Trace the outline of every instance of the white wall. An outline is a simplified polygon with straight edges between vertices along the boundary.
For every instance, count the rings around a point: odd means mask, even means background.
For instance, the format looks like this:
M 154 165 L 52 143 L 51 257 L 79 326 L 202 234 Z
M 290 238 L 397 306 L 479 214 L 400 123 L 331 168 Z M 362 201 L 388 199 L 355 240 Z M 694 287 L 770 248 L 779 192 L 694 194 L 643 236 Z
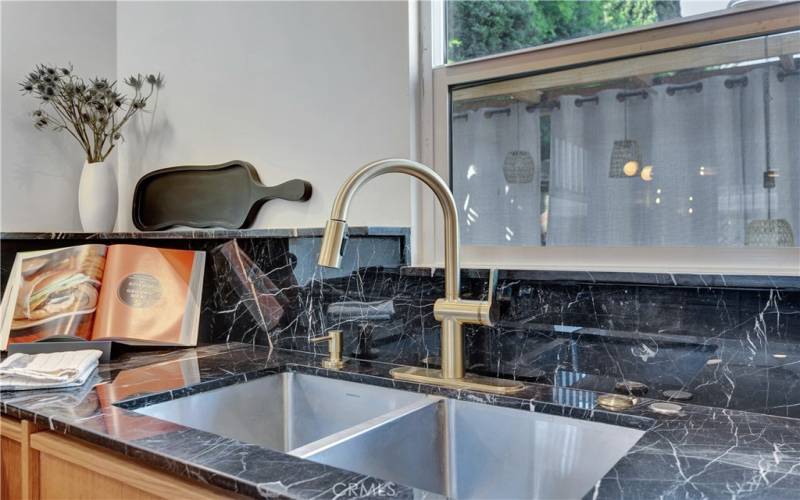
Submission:
M 180 164 L 211 164 L 239 158 L 255 164 L 264 183 L 270 186 L 298 176 L 313 183 L 314 195 L 308 203 L 268 202 L 253 227 L 318 227 L 324 223 L 339 184 L 359 165 L 386 156 L 412 157 L 412 102 L 411 91 L 408 2 L 2 2 L 2 18 L 2 196 L 0 225 L 3 231 L 79 230 L 77 189 L 83 157 L 80 149 L 68 136 L 34 130 L 28 114 L 36 107 L 32 99 L 19 95 L 17 82 L 38 62 L 58 64 L 71 61 L 80 74 L 123 78 L 132 73 L 164 72 L 167 82 L 155 114 L 144 115 L 125 131 L 126 139 L 118 154 L 120 193 L 118 230 L 133 229 L 130 216 L 131 193 L 138 178 L 152 170 Z M 390 176 L 369 184 L 354 202 L 351 224 L 408 226 L 410 222 L 410 182 L 401 176 Z
M 121 202 L 118 228 L 129 229 L 131 196 L 136 180 L 148 171 L 174 165 L 218 163 L 240 158 L 255 164 L 264 183 L 270 186 L 295 177 L 311 181 L 315 195 L 305 204 L 274 200 L 265 205 L 253 227 L 318 227 L 324 224 L 339 185 L 359 165 L 382 157 L 410 157 L 412 99 L 410 95 L 408 3 L 378 2 L 119 2 L 117 16 L 119 78 L 133 72 L 164 72 L 167 84 L 160 97 L 157 112 L 136 123 L 120 153 Z M 410 219 L 410 182 L 402 176 L 389 176 L 367 185 L 355 200 L 350 224 L 409 226 Z
M 111 2 L 18 2 L 2 1 L 0 5 L 2 32 L 2 87 L 0 105 L 2 109 L 2 133 L 0 137 L 0 167 L 1 201 L 0 228 L 4 231 L 80 230 L 77 206 L 77 193 L 80 170 L 84 160 L 82 150 L 75 140 L 68 134 L 34 130 L 30 113 L 38 107 L 31 97 L 20 94 L 18 82 L 39 63 L 63 65 L 72 62 L 77 73 L 87 76 L 116 76 L 116 5 Z

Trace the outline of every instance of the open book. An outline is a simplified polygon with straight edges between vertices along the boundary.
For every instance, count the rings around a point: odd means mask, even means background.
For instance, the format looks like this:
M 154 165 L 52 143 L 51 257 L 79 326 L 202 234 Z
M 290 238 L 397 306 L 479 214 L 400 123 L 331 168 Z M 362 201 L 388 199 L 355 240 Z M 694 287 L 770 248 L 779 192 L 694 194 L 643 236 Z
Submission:
M 5 350 L 10 343 L 35 341 L 54 336 L 74 336 L 89 340 L 122 340 L 134 343 L 193 346 L 197 343 L 205 252 L 154 248 L 142 246 L 89 244 L 53 250 L 18 253 L 11 271 L 0 308 L 0 349 Z

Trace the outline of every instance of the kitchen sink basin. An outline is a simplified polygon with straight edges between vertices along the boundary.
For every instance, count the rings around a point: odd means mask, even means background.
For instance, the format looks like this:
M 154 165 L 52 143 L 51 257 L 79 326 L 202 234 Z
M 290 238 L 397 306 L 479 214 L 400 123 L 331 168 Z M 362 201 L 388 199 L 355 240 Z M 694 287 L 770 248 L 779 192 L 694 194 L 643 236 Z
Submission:
M 421 402 L 397 411 L 372 426 L 368 423 L 344 436 L 333 436 L 304 449 L 295 450 L 292 454 L 311 460 L 396 482 L 454 498 L 539 498 L 546 499 L 579 498 L 586 494 L 641 437 L 644 431 L 600 423 L 454 400 Z
M 228 386 L 132 410 L 142 414 L 223 436 L 285 452 L 338 432 L 427 397 L 419 394 L 315 376 L 288 372 L 264 377 L 249 382 Z
M 644 431 L 601 423 L 456 400 L 298 373 L 282 373 L 132 410 L 143 414 L 340 468 L 376 477 L 451 498 L 581 498 L 636 442 Z

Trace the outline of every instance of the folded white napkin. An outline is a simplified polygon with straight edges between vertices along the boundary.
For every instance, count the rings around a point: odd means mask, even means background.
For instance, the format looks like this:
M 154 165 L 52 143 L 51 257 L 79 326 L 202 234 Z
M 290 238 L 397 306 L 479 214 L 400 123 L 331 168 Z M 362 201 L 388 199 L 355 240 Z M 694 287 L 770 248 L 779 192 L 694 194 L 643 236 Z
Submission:
M 83 385 L 97 366 L 102 353 L 98 350 L 81 350 L 77 351 L 36 354 L 29 354 L 17 353 L 13 354 L 0 364 L 0 390 L 21 390 L 70 387 Z

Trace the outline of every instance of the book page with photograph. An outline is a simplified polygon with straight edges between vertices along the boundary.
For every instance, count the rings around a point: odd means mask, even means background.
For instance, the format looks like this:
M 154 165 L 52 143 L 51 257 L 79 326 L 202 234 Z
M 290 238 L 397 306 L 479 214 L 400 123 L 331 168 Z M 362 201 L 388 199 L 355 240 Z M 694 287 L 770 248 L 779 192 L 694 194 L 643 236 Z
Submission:
M 92 336 L 93 340 L 114 339 L 130 339 L 147 343 L 161 343 L 174 345 L 193 346 L 197 344 L 197 339 L 205 256 L 204 252 L 155 248 L 129 245 L 114 245 L 108 248 L 105 272 Z
M 92 331 L 106 259 L 107 246 L 93 244 L 60 249 L 17 254 L 3 298 L 2 345 L 4 351 L 9 343 L 30 342 L 57 335 L 69 335 L 89 339 Z

